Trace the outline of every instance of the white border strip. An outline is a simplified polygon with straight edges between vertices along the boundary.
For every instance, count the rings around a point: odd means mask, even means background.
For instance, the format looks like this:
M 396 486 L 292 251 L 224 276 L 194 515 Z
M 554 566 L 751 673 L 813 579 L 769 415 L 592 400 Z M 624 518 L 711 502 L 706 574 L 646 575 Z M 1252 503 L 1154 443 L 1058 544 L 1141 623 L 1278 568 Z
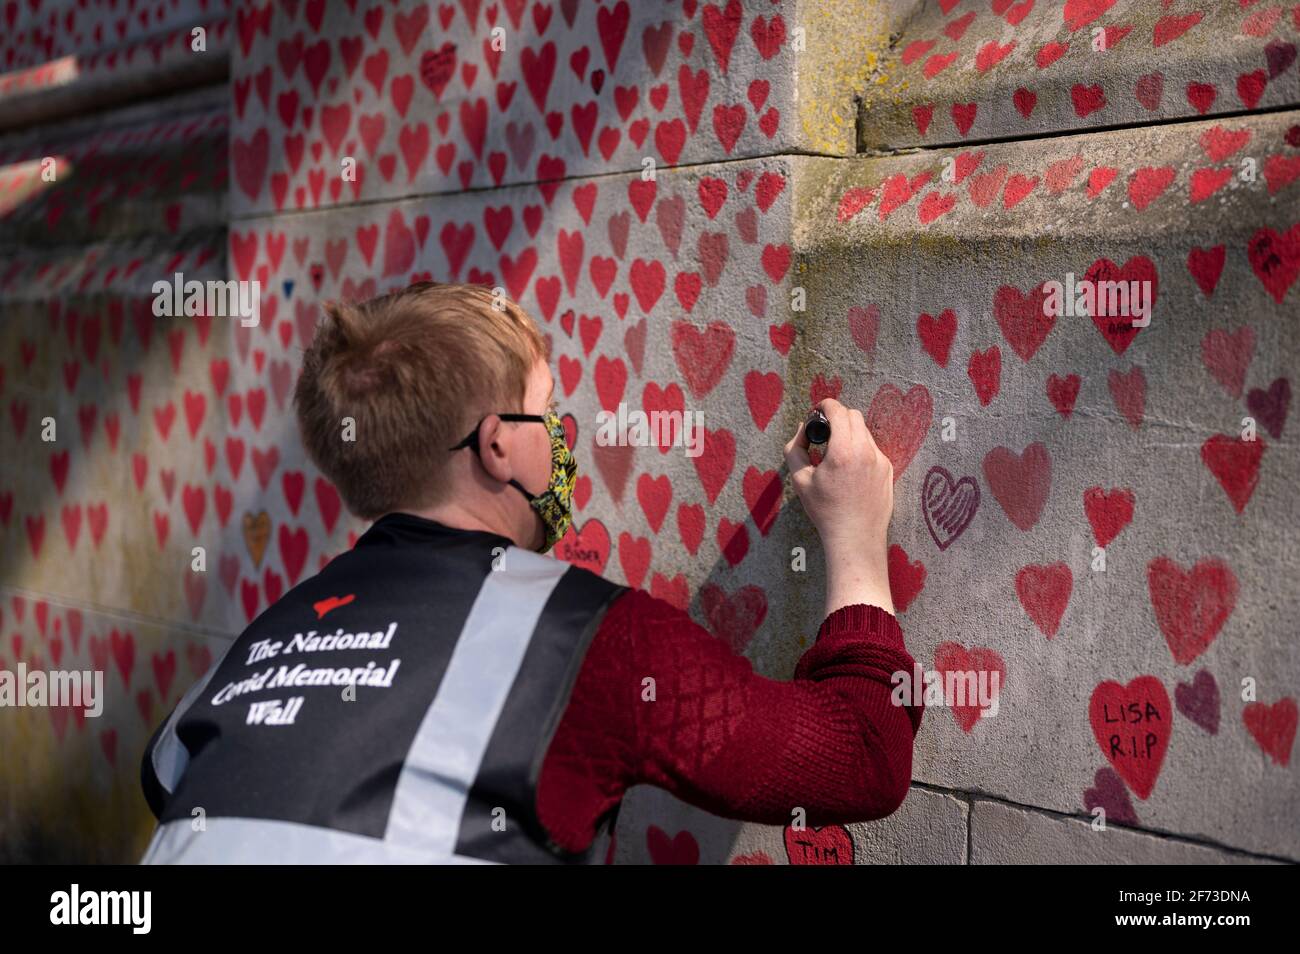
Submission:
M 541 614 L 554 589 L 570 564 L 510 545 L 499 568 L 489 572 L 466 619 L 440 686 L 415 736 L 396 786 L 384 840 L 423 855 L 453 857 L 468 796 Z

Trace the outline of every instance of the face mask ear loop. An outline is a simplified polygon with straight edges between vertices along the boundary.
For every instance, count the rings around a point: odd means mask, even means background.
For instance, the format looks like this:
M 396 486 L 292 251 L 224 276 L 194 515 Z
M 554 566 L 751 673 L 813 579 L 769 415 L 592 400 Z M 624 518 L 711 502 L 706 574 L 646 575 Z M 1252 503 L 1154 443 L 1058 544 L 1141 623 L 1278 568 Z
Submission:
M 530 502 L 536 499 L 536 495 L 529 493 L 516 479 L 512 478 L 507 482 L 519 491 Z

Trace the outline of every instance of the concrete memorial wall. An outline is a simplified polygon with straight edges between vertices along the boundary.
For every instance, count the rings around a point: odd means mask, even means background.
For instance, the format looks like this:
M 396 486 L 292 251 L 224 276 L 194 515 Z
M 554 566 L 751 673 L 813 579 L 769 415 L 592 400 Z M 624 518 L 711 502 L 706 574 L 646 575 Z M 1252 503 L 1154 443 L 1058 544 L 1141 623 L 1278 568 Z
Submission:
M 784 480 L 781 449 L 813 402 L 828 394 L 862 410 L 896 471 L 890 581 L 907 645 L 924 671 L 997 674 L 990 696 L 928 711 L 917 739 L 913 789 L 900 811 L 881 821 L 809 830 L 748 825 L 711 817 L 646 786 L 632 790 L 618 820 L 615 863 L 1216 862 L 1300 861 L 1300 788 L 1293 763 L 1299 672 L 1295 478 L 1300 460 L 1289 417 L 1300 267 L 1300 10 L 1266 0 L 901 0 L 897 2 L 472 0 L 443 3 L 299 0 L 141 5 L 45 2 L 16 5 L 0 64 L 29 85 L 0 88 L 0 426 L 7 454 L 0 490 L 0 663 L 106 669 L 104 714 L 31 709 L 0 714 L 0 843 L 7 860 L 135 860 L 151 828 L 135 775 L 147 733 L 246 623 L 363 532 L 298 446 L 288 396 L 325 299 L 366 297 L 424 278 L 500 285 L 542 325 L 581 470 L 574 527 L 557 555 L 680 605 L 769 676 L 787 679 L 821 622 L 822 564 L 816 535 Z M 259 283 L 256 324 L 229 317 L 154 317 L 150 287 L 175 274 Z M 598 411 L 702 414 L 696 446 L 604 446 L 596 440 Z M 102 64 L 116 51 L 126 93 L 86 72 L 30 78 L 60 56 Z M 60 156 L 56 182 L 40 180 L 45 156 Z M 185 46 L 208 23 L 206 53 Z

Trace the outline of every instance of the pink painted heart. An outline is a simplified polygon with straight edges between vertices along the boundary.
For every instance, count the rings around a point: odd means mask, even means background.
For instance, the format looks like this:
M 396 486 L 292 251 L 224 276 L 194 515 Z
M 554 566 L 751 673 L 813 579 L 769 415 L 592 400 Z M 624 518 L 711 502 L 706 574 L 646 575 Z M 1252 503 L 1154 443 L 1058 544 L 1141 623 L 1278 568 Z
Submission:
M 950 710 L 959 727 L 969 734 L 985 714 L 995 710 L 1000 693 L 1006 682 L 1006 665 L 1001 655 L 988 647 L 975 647 L 968 649 L 960 643 L 945 641 L 936 646 L 934 658 L 934 670 L 944 677 L 945 696 L 944 703 Z M 950 684 L 957 691 L 950 698 L 947 689 Z M 950 682 L 949 674 L 954 674 L 958 677 Z
M 972 383 L 981 406 L 987 406 L 996 396 L 1000 389 L 1001 371 L 1001 352 L 996 344 L 983 352 L 977 351 L 972 353 L 968 366 L 968 376 Z
M 1086 272 L 1083 280 L 1093 291 L 1092 321 L 1116 354 L 1123 354 L 1144 326 L 1138 322 L 1151 320 L 1158 296 L 1159 282 L 1157 270 L 1151 259 L 1142 255 L 1131 257 L 1122 267 L 1107 258 L 1098 259 Z M 1126 294 L 1120 295 L 1118 289 L 1122 286 Z M 1146 313 L 1140 308 L 1144 303 Z
M 887 563 L 891 596 L 897 613 L 904 613 L 924 588 L 927 572 L 925 565 L 919 560 L 911 561 L 906 551 L 899 544 L 891 544 L 888 550 Z
M 1233 397 L 1241 397 L 1247 371 L 1252 360 L 1255 338 L 1253 329 L 1248 325 L 1231 333 L 1224 329 L 1215 329 L 1206 333 L 1201 342 L 1202 361 L 1210 375 Z
M 1175 688 L 1175 704 L 1180 713 L 1211 735 L 1217 735 L 1220 721 L 1220 695 L 1216 680 L 1208 670 L 1202 669 L 1196 675 L 1191 683 L 1179 682 Z
M 671 837 L 656 825 L 650 825 L 647 830 L 646 843 L 651 862 L 656 865 L 695 865 L 699 863 L 700 849 L 695 837 L 688 831 L 684 830 Z
M 1140 427 L 1144 418 L 1146 395 L 1146 380 L 1142 367 L 1135 366 L 1125 373 L 1112 368 L 1108 374 L 1108 387 L 1116 408 L 1135 430 Z
M 1260 702 L 1253 702 L 1246 705 L 1242 713 L 1243 723 L 1261 749 L 1276 765 L 1288 767 L 1300 719 L 1300 709 L 1294 699 L 1287 697 L 1270 705 Z
M 791 865 L 852 865 L 854 861 L 854 844 L 847 830 L 841 825 L 830 825 L 819 828 L 813 827 L 798 829 L 788 825 L 784 831 L 784 842 L 788 860 Z
M 767 601 L 763 590 L 757 586 L 751 585 L 742 586 L 729 596 L 720 586 L 709 583 L 701 587 L 699 594 L 701 609 L 713 634 L 726 642 L 738 653 L 743 652 L 766 617 Z
M 1023 294 L 1016 286 L 1001 285 L 994 294 L 993 303 L 994 316 L 1005 338 L 1019 357 L 1026 362 L 1032 359 L 1053 329 L 1056 321 L 1056 316 L 1045 305 L 1048 295 L 1045 283 Z
M 1153 73 L 1143 75 L 1137 80 L 1135 88 L 1135 95 L 1139 102 L 1147 111 L 1152 112 L 1158 109 L 1163 95 L 1164 85 L 1164 75 L 1158 71 Z
M 1084 791 L 1083 798 L 1085 808 L 1090 814 L 1100 807 L 1105 812 L 1105 821 L 1134 826 L 1138 825 L 1139 821 L 1122 779 L 1111 768 L 1101 768 L 1095 773 L 1093 787 Z
M 678 367 L 692 394 L 697 398 L 707 395 L 718 383 L 729 366 L 735 346 L 735 332 L 729 325 L 721 321 L 716 321 L 701 329 L 686 321 L 673 322 L 671 332 L 673 353 Z
M 1201 446 L 1201 457 L 1204 464 L 1215 477 L 1227 495 L 1235 511 L 1240 515 L 1250 500 L 1258 484 L 1262 459 L 1266 449 L 1264 441 L 1258 438 L 1251 440 L 1216 433 L 1206 440 Z
M 1288 378 L 1276 378 L 1267 389 L 1253 387 L 1247 396 L 1247 407 L 1265 429 L 1276 439 L 1280 439 L 1285 425 L 1291 399 L 1291 386 Z
M 953 309 L 945 309 L 936 317 L 925 312 L 918 317 L 916 331 L 924 349 L 939 367 L 946 368 L 948 363 L 951 345 L 957 329 L 957 317 Z
M 1216 288 L 1226 260 L 1226 248 L 1223 244 L 1209 248 L 1193 247 L 1189 252 L 1187 262 L 1188 268 L 1205 297 L 1212 296 Z
M 1061 561 L 1047 565 L 1027 565 L 1018 572 L 1015 579 L 1015 588 L 1022 607 L 1042 633 L 1049 639 L 1056 635 L 1072 591 L 1073 579 L 1069 566 Z
M 1114 4 L 1115 0 L 1067 0 L 1063 12 L 1065 24 L 1071 32 L 1077 31 L 1100 17 Z
M 877 304 L 872 303 L 865 307 L 855 306 L 848 309 L 848 321 L 852 338 L 855 344 L 862 352 L 870 354 L 874 351 L 880 322 L 880 310 Z
M 1283 233 L 1279 233 L 1270 228 L 1261 228 L 1252 237 L 1247 246 L 1248 259 L 1257 278 L 1278 304 L 1282 304 L 1284 298 L 1300 273 L 1300 223 Z
M 600 520 L 592 519 L 587 521 L 580 527 L 572 526 L 561 541 L 556 546 L 556 555 L 560 559 L 598 574 L 603 572 L 610 553 L 611 541 L 608 531 Z
M 1073 411 L 1082 382 L 1080 376 L 1076 374 L 1070 374 L 1063 376 L 1052 373 L 1048 378 L 1046 385 L 1046 391 L 1050 401 L 1062 417 L 1069 418 Z
M 1203 653 L 1215 639 L 1235 607 L 1238 590 L 1237 579 L 1226 563 L 1216 559 L 1201 560 L 1189 572 L 1169 557 L 1154 558 L 1148 565 L 1148 589 L 1157 623 L 1176 662 L 1181 665 L 1187 665 Z
M 1031 444 L 1020 455 L 1002 446 L 990 450 L 983 460 L 984 475 L 994 497 L 1013 524 L 1022 531 L 1028 531 L 1036 525 L 1047 502 L 1051 485 L 1051 457 L 1045 445 L 1036 442 Z

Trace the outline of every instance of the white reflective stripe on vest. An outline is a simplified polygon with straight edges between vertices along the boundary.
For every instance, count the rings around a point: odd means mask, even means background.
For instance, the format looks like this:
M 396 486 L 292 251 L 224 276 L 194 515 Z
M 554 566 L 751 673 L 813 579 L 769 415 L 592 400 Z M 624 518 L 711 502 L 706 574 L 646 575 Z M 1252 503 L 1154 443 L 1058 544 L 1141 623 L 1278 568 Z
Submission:
M 163 788 L 171 795 L 189 763 L 189 752 L 179 740 L 176 733 L 176 727 L 180 719 L 205 689 L 219 666 L 234 644 L 233 639 L 218 657 L 214 659 L 200 679 L 186 692 L 174 708 L 151 754 L 151 761 L 155 775 Z
M 175 820 L 159 827 L 141 863 L 146 864 L 469 864 L 495 864 L 480 859 L 454 855 L 434 855 L 407 849 L 399 844 L 343 831 L 277 820 L 220 817 L 204 820 L 204 830 L 195 831 L 192 820 Z
M 505 551 L 502 568 L 489 573 L 470 611 L 438 691 L 417 732 L 397 783 L 385 839 L 434 856 L 453 855 L 468 794 L 544 607 L 569 564 L 512 546 Z

